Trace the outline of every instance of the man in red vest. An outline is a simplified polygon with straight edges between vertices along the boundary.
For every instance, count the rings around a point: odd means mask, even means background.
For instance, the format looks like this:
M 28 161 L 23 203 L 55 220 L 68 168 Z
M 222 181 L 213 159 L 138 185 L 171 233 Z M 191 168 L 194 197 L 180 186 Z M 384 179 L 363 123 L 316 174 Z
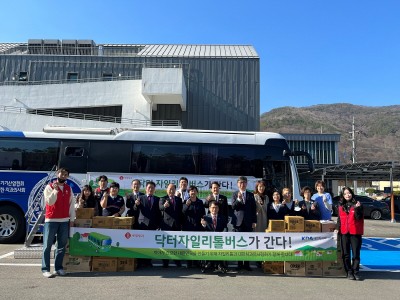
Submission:
M 45 210 L 45 222 L 43 234 L 42 272 L 44 277 L 50 278 L 56 275 L 64 276 L 66 274 L 62 264 L 68 239 L 69 231 L 69 226 L 73 226 L 75 216 L 74 199 L 72 191 L 66 181 L 69 176 L 69 170 L 65 168 L 59 168 L 56 173 L 57 179 L 53 182 L 48 184 L 44 190 Z M 55 255 L 55 269 L 54 273 L 50 273 L 50 251 L 55 237 L 57 237 L 57 247 Z

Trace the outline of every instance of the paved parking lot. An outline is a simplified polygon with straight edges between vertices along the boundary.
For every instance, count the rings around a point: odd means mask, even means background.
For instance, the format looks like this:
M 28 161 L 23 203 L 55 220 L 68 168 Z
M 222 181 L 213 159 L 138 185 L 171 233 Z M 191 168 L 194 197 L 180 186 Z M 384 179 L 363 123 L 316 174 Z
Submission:
M 17 299 L 38 298 L 45 299 L 65 297 L 73 299 L 78 298 L 115 299 L 121 297 L 131 297 L 137 299 L 164 299 L 180 297 L 182 299 L 210 299 L 223 298 L 237 299 L 241 298 L 250 299 L 258 299 L 262 297 L 281 299 L 293 298 L 298 299 L 336 299 L 341 296 L 350 299 L 363 298 L 367 299 L 388 297 L 392 298 L 398 296 L 398 283 L 400 279 L 400 272 L 363 272 L 363 282 L 350 281 L 344 278 L 296 277 L 266 275 L 259 269 L 255 269 L 251 272 L 245 271 L 241 273 L 232 270 L 226 274 L 209 273 L 203 274 L 197 269 L 180 269 L 173 267 L 166 269 L 158 267 L 143 269 L 130 273 L 83 273 L 69 274 L 65 277 L 60 277 L 49 279 L 42 277 L 40 269 L 40 259 L 14 259 L 13 251 L 23 245 L 0 245 L 0 273 L 1 299 Z M 366 220 L 366 236 L 373 237 L 400 237 L 400 223 L 391 223 L 387 220 L 378 221 Z

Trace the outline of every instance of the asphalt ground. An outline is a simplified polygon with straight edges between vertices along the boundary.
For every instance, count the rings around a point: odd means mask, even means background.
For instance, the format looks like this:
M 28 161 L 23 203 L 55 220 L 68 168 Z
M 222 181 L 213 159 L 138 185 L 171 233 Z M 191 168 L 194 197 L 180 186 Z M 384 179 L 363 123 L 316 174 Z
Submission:
M 0 299 L 55 299 L 60 298 L 79 299 L 120 299 L 128 297 L 132 299 L 199 299 L 257 299 L 264 298 L 287 299 L 333 299 L 342 298 L 351 299 L 398 298 L 399 292 L 398 284 L 400 279 L 400 271 L 387 271 L 361 272 L 363 281 L 351 281 L 345 278 L 309 277 L 291 277 L 284 275 L 267 275 L 253 265 L 253 272 L 246 271 L 238 272 L 231 265 L 231 270 L 225 274 L 211 272 L 201 273 L 199 269 L 176 268 L 173 264 L 167 269 L 158 266 L 125 273 L 71 273 L 64 277 L 58 277 L 49 279 L 42 276 L 40 265 L 40 259 L 14 259 L 13 251 L 22 247 L 22 243 L 13 245 L 0 245 Z M 400 223 L 392 223 L 388 220 L 365 220 L 365 237 L 375 237 L 400 238 Z

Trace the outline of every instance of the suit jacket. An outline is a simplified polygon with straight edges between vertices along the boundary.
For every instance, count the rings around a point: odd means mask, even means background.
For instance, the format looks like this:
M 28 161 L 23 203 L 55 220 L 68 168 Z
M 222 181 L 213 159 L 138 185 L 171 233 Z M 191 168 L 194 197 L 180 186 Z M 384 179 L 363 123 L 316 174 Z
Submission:
M 182 199 L 174 195 L 174 202 L 173 206 L 170 202 L 170 206 L 166 208 L 164 206 L 165 202 L 170 200 L 168 195 L 167 195 L 159 199 L 159 207 L 161 212 L 163 216 L 162 216 L 160 228 L 163 230 L 176 231 L 180 231 L 182 228 L 183 213 L 182 212 L 183 206 Z
M 134 193 L 131 193 L 126 196 L 126 206 L 128 210 L 127 212 L 127 216 L 135 216 L 135 212 L 134 208 L 135 202 L 140 196 L 145 195 L 141 192 L 139 192 L 137 197 Z
M 273 202 L 270 202 L 268 205 L 267 212 L 268 220 L 284 220 L 285 215 L 289 214 L 288 213 L 288 209 L 286 205 L 281 205 L 277 213 L 273 206 Z
M 232 220 L 232 224 L 237 227 L 245 226 L 246 231 L 252 231 L 252 224 L 257 223 L 256 206 L 254 194 L 246 190 L 246 196 L 245 203 L 242 201 L 238 201 L 238 190 L 232 194 L 232 208 L 234 211 L 235 218 Z
M 207 222 L 206 227 L 203 227 L 205 231 L 218 232 L 226 232 L 227 230 L 227 220 L 225 216 L 221 214 L 218 214 L 217 217 L 216 228 L 214 228 L 213 223 L 212 216 L 213 215 L 209 214 L 204 218 L 206 222 Z
M 140 203 L 139 205 L 134 204 L 134 209 L 138 214 L 138 218 L 137 222 L 138 224 L 138 229 L 147 230 L 155 230 L 159 229 L 161 218 L 161 214 L 159 206 L 159 197 L 152 195 L 152 202 L 149 201 L 147 195 L 143 195 L 139 197 Z
M 201 219 L 205 214 L 205 210 L 204 206 L 203 201 L 197 198 L 195 202 L 193 202 L 189 205 L 190 206 L 186 205 L 186 201 L 184 201 L 182 211 L 184 215 L 183 231 L 202 231 L 204 230 L 202 225 L 201 224 Z
M 228 204 L 227 197 L 223 195 L 219 194 L 218 197 L 219 210 L 219 214 L 221 214 L 225 216 L 228 220 Z M 205 208 L 209 208 L 209 202 L 205 200 L 204 205 Z M 213 194 L 211 194 L 208 196 L 213 196 Z
M 304 205 L 306 208 L 306 201 L 302 200 L 303 201 L 299 201 L 299 207 L 301 208 L 301 212 L 300 210 L 298 216 L 303 216 L 305 220 L 320 220 L 321 218 L 321 214 L 318 205 L 318 203 L 312 200 L 310 202 L 315 205 L 316 208 L 313 210 L 311 209 L 311 205 L 309 210 L 307 210 L 307 208 L 302 209 Z

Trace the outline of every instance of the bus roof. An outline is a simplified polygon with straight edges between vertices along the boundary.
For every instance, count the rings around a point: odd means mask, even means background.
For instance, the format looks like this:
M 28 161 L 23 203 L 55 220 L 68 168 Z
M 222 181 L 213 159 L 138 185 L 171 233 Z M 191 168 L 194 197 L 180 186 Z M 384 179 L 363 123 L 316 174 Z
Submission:
M 0 137 L 15 137 L 38 138 L 58 138 L 84 140 L 108 140 L 131 141 L 168 142 L 208 143 L 216 144 L 241 144 L 264 145 L 267 140 L 272 139 L 285 139 L 282 135 L 276 133 L 264 132 L 225 131 L 202 130 L 184 129 L 158 128 L 84 128 L 53 126 L 43 128 L 43 132 L 0 131 Z

